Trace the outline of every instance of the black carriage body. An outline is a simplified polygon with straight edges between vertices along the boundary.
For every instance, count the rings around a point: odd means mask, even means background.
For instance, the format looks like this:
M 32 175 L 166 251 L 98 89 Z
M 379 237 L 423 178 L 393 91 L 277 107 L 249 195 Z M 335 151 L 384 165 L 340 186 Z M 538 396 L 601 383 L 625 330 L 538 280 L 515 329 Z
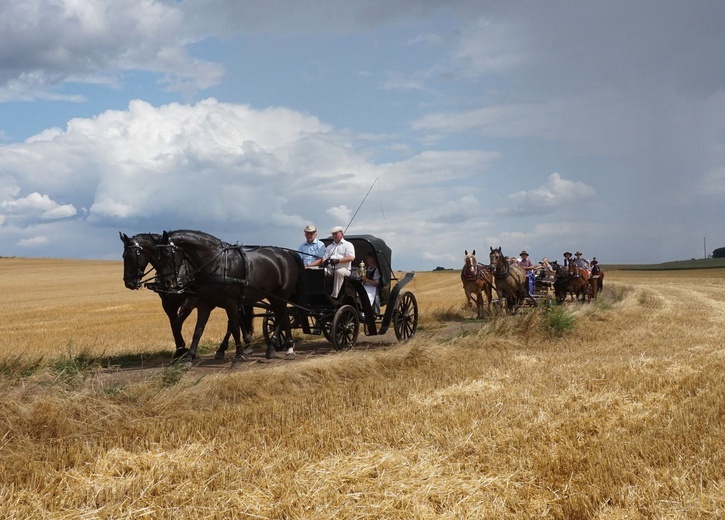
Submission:
M 413 336 L 417 328 L 418 314 L 417 302 L 411 292 L 400 293 L 412 279 L 415 273 L 407 273 L 400 279 L 394 278 L 391 265 L 392 251 L 383 240 L 372 235 L 351 235 L 344 238 L 355 247 L 355 259 L 351 265 L 352 276 L 346 277 L 338 298 L 331 297 L 333 277 L 328 275 L 322 267 L 305 268 L 302 275 L 302 283 L 293 301 L 289 302 L 288 308 L 293 327 L 301 329 L 304 334 L 322 334 L 338 348 L 349 348 L 355 344 L 361 319 L 364 326 L 364 333 L 369 336 L 385 334 L 392 324 L 398 339 L 406 340 Z M 380 315 L 373 309 L 362 281 L 355 274 L 369 252 L 376 258 L 381 278 L 379 289 Z M 265 313 L 265 338 L 274 318 L 273 314 L 268 309 Z M 332 237 L 320 239 L 327 247 L 332 241 Z M 393 280 L 398 282 L 391 286 Z
M 392 251 L 383 240 L 372 235 L 350 235 L 343 238 L 352 244 L 355 250 L 355 258 L 352 264 L 352 268 L 353 272 L 364 260 L 368 253 L 373 253 L 377 261 L 378 267 L 381 277 L 380 295 L 379 293 L 381 307 L 387 305 L 390 298 L 390 287 L 392 275 Z M 330 237 L 320 240 L 327 246 L 332 243 L 332 238 Z

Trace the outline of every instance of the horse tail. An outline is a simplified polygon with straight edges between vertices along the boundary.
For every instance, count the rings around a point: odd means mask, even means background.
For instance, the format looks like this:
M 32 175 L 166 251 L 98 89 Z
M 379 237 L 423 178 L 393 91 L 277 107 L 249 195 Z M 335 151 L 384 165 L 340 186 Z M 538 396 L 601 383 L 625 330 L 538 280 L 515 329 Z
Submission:
M 297 251 L 287 250 L 293 261 L 297 270 L 296 282 L 295 287 L 295 292 L 294 296 L 297 298 L 303 294 L 304 288 L 303 289 L 304 283 L 302 274 L 304 271 L 305 267 L 304 263 L 301 258 L 301 256 Z

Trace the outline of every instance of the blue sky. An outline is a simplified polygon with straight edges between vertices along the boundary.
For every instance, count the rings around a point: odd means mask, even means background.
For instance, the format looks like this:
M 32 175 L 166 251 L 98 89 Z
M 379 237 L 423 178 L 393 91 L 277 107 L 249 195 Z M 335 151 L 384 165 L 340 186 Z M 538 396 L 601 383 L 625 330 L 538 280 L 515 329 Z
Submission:
M 526 248 L 533 258 L 560 259 L 564 251 L 577 249 L 606 263 L 652 263 L 700 257 L 725 244 L 722 222 L 725 185 L 725 74 L 720 57 L 725 46 L 725 5 L 718 2 L 641 1 L 577 2 L 450 1 L 402 0 L 355 2 L 341 0 L 248 2 L 244 0 L 28 0 L 0 5 L 0 28 L 5 38 L 0 53 L 0 256 L 120 259 L 122 246 L 117 234 L 198 228 L 231 242 L 297 247 L 306 223 L 316 224 L 324 237 L 334 225 L 349 226 L 348 234 L 367 233 L 381 236 L 393 247 L 393 268 L 421 270 L 462 265 L 464 250 L 499 247 L 512 256 Z

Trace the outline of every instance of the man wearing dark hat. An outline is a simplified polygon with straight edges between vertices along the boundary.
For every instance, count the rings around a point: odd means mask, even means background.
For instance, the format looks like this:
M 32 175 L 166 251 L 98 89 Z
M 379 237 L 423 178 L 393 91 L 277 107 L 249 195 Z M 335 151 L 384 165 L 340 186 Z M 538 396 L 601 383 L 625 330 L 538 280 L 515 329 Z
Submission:
M 529 258 L 528 254 L 525 250 L 520 253 L 521 260 L 518 261 L 518 265 L 523 268 L 527 277 L 528 283 L 528 290 L 530 294 L 533 294 L 534 286 L 534 280 L 535 270 L 534 272 L 535 265 Z
M 299 247 L 298 250 L 305 266 L 308 267 L 317 266 L 321 264 L 326 252 L 325 245 L 317 237 L 317 231 L 316 227 L 312 225 L 309 225 L 304 228 L 305 240 Z
M 338 295 L 345 277 L 351 275 L 351 264 L 355 257 L 355 250 L 353 244 L 343 239 L 344 232 L 342 227 L 336 226 L 331 231 L 333 241 L 327 246 L 322 265 L 326 267 L 328 274 L 332 274 L 334 277 L 332 296 L 335 299 Z
M 568 268 L 571 261 L 572 253 L 567 251 L 563 254 L 564 258 L 564 262 L 563 265 Z

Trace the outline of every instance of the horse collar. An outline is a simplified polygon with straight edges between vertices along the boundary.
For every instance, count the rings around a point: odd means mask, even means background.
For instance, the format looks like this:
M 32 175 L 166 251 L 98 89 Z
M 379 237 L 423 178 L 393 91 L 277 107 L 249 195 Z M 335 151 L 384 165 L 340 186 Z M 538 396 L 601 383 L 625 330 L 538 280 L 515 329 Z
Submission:
M 503 272 L 499 272 L 499 267 L 501 263 L 502 262 L 498 262 L 494 270 L 494 275 L 498 278 L 506 278 L 509 274 L 510 270 L 510 266 L 509 263 L 504 260 L 505 269 Z

